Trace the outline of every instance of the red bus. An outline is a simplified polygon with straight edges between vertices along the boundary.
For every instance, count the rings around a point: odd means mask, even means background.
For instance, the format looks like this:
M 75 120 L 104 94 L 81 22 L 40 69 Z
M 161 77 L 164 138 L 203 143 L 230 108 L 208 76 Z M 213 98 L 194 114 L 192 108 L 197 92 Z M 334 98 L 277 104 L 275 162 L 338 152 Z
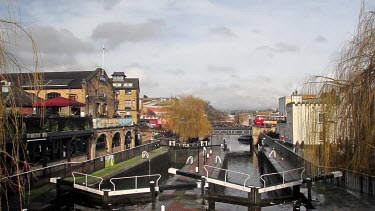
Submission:
M 286 123 L 286 117 L 284 116 L 280 116 L 262 115 L 256 115 L 255 119 L 254 120 L 254 125 L 262 126 L 265 125 L 277 125 L 279 123 Z

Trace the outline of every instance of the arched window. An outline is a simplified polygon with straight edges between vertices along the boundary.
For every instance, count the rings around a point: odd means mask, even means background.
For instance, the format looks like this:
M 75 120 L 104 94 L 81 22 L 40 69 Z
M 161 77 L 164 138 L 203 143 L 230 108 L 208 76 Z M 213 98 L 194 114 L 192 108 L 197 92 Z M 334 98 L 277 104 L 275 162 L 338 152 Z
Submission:
M 47 100 L 50 99 L 58 97 L 62 96 L 60 95 L 62 94 L 55 92 L 49 92 L 51 93 L 47 93 L 46 98 Z

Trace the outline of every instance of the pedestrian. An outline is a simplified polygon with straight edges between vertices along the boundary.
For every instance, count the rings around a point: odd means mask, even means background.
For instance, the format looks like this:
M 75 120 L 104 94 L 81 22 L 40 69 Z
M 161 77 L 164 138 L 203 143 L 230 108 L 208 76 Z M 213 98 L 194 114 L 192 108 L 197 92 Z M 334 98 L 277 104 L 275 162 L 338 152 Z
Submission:
M 295 145 L 295 149 L 294 147 L 295 150 L 295 153 L 298 154 L 298 149 L 300 146 L 298 140 L 297 141 Z
M 302 141 L 300 145 L 300 148 L 303 149 L 304 149 L 304 141 Z
M 23 162 L 23 170 L 24 172 L 28 172 L 30 170 L 30 166 L 26 160 Z

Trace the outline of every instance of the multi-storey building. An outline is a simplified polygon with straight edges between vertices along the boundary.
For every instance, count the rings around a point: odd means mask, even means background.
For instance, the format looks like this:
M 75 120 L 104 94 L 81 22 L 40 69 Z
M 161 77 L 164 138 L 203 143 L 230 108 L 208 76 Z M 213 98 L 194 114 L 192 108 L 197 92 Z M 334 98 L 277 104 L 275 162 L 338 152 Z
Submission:
M 142 121 L 147 123 L 151 126 L 161 126 L 166 123 L 165 122 L 165 116 L 168 110 L 168 106 L 172 105 L 173 100 L 177 100 L 177 98 L 171 98 L 143 98 L 140 100 L 141 108 L 141 119 Z
M 279 98 L 279 111 L 286 116 L 286 123 L 279 123 L 277 126 L 277 132 L 279 130 L 280 138 L 293 145 L 297 143 L 297 140 L 300 144 L 303 140 L 305 144 L 319 144 L 319 140 L 321 139 L 322 127 L 321 128 L 322 120 L 321 116 L 322 114 L 321 103 L 317 97 L 316 99 L 316 95 L 294 95 L 290 96 Z
M 124 72 L 113 72 L 111 80 L 114 88 L 116 92 L 116 113 L 120 116 L 132 116 L 134 123 L 138 124 L 140 117 L 139 95 L 140 91 L 139 80 L 138 78 L 127 78 Z
M 67 102 L 78 102 L 85 105 L 81 107 L 68 104 L 68 106 L 61 106 L 58 111 L 59 114 L 68 115 L 87 115 L 95 117 L 102 116 L 113 116 L 115 111 L 115 94 L 114 89 L 104 69 L 100 68 L 95 69 L 97 70 L 91 71 L 52 72 L 46 72 L 42 73 L 40 87 L 37 89 L 34 81 L 30 81 L 30 73 L 17 73 L 4 75 L 7 81 L 14 83 L 16 86 L 20 86 L 25 91 L 33 94 L 38 98 L 45 100 L 60 97 L 69 101 Z

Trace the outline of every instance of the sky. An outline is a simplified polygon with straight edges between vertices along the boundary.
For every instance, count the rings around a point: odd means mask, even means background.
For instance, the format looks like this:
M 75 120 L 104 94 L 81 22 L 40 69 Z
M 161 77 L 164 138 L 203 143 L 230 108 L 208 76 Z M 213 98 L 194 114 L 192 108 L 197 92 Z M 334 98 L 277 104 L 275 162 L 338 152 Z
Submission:
M 354 35 L 359 16 L 361 0 L 178 0 L 101 0 L 79 1 L 37 0 L 31 1 L 21 0 L 14 3 L 17 13 L 16 17 L 31 34 L 36 42 L 42 62 L 42 71 L 89 71 L 103 66 L 109 76 L 114 72 L 125 72 L 127 77 L 140 79 L 141 96 L 162 97 L 193 95 L 208 101 L 216 108 L 225 109 L 261 109 L 278 107 L 278 98 L 290 95 L 295 90 L 300 90 L 307 77 L 315 75 L 324 75 L 333 69 L 342 49 Z M 17 43 L 14 52 L 26 65 L 32 59 L 30 44 L 21 37 Z M 375 1 L 364 1 L 366 11 L 375 10 Z M 1 3 L 0 13 L 4 19 L 7 14 L 5 5 Z M 102 52 L 103 44 L 106 48 L 103 65 Z

